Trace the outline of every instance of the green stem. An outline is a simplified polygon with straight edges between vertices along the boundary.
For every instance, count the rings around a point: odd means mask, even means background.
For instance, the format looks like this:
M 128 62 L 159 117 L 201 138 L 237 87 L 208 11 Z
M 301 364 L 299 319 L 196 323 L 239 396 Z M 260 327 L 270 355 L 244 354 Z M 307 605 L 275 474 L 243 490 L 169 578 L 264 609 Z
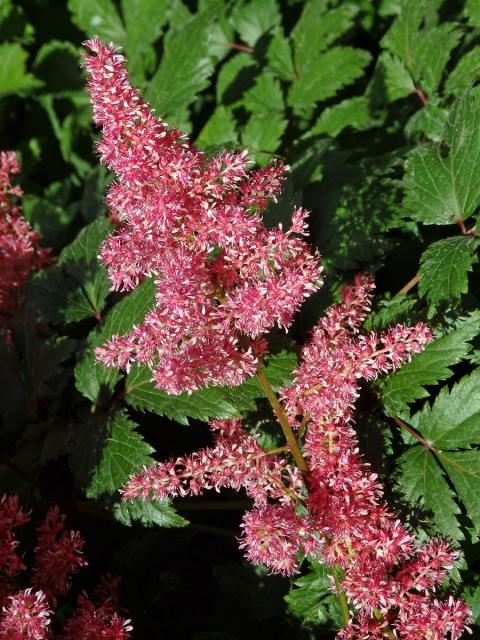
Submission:
M 350 613 L 348 608 L 348 604 L 345 592 L 341 590 L 341 583 L 340 578 L 338 572 L 338 568 L 335 566 L 332 571 L 337 591 L 337 595 L 339 600 L 345 626 L 349 622 L 350 618 Z
M 257 371 L 257 377 L 272 407 L 273 411 L 276 416 L 285 436 L 288 446 L 297 466 L 303 475 L 307 474 L 308 469 L 293 432 L 288 422 L 287 417 L 282 408 L 275 393 L 272 388 L 265 374 L 263 367 L 259 367 Z

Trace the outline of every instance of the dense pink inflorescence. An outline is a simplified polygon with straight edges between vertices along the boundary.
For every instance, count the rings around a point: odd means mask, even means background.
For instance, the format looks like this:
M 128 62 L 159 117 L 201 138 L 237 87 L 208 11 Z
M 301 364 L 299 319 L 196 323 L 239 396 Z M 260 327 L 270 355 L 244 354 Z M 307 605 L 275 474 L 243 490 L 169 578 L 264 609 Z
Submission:
M 66 594 L 70 587 L 71 577 L 78 569 L 87 564 L 82 555 L 84 541 L 79 532 L 65 529 L 65 516 L 59 512 L 58 507 L 52 507 L 48 512 L 45 520 L 38 529 L 37 546 L 35 550 L 35 555 L 32 580 L 32 584 L 35 588 L 39 587 L 51 600 L 57 596 Z
M 117 590 L 118 582 L 108 577 L 104 577 L 100 586 L 96 591 L 96 604 L 84 593 L 79 596 L 75 613 L 65 624 L 63 633 L 59 636 L 59 640 L 128 640 L 131 636 L 132 626 L 129 620 L 119 616 L 116 610 L 118 606 Z
M 18 200 L 22 195 L 21 187 L 12 185 L 13 177 L 21 171 L 15 152 L 11 151 L 1 151 L 0 156 L 0 324 L 5 324 L 16 308 L 19 289 L 32 272 L 41 268 L 48 262 L 48 251 L 39 247 L 40 236 L 33 230 L 28 222 L 21 214 L 21 210 Z
M 124 499 L 139 497 L 145 499 L 194 494 L 221 487 L 242 488 L 253 498 L 254 508 L 243 517 L 241 546 L 251 562 L 267 565 L 272 571 L 290 575 L 298 569 L 299 558 L 305 555 L 320 559 L 333 567 L 341 567 L 344 575 L 341 586 L 351 607 L 352 620 L 339 634 L 341 640 L 396 637 L 401 638 L 459 638 L 468 620 L 469 609 L 462 601 L 451 598 L 443 601 L 435 597 L 435 591 L 459 555 L 444 542 L 434 539 L 421 547 L 383 502 L 383 489 L 377 477 L 361 459 L 353 424 L 353 406 L 358 396 L 360 382 L 397 368 L 430 341 L 432 335 L 425 326 L 406 327 L 399 325 L 381 334 L 362 334 L 359 328 L 369 311 L 373 280 L 368 276 L 358 276 L 353 286 L 344 289 L 342 302 L 330 308 L 314 330 L 310 342 L 304 347 L 300 364 L 295 372 L 292 385 L 282 393 L 283 408 L 293 428 L 298 428 L 303 415 L 308 418 L 303 449 L 309 469 L 305 484 L 297 473 L 293 476 L 284 460 L 261 450 L 253 438 L 244 431 L 239 420 L 213 421 L 212 426 L 217 439 L 214 447 L 175 461 L 154 466 L 131 478 L 124 492 Z
M 146 364 L 152 369 L 156 386 L 170 393 L 194 390 L 210 384 L 237 385 L 255 373 L 262 350 L 257 339 L 275 325 L 287 328 L 303 300 L 319 287 L 321 270 L 318 257 L 311 254 L 301 237 L 305 232 L 306 211 L 295 210 L 291 228 L 285 232 L 280 228 L 269 230 L 264 226 L 260 213 L 280 191 L 287 168 L 279 164 L 249 172 L 246 152 L 227 152 L 211 159 L 191 145 L 179 132 L 156 117 L 129 83 L 124 58 L 111 46 L 94 39 L 86 43 L 94 55 L 87 56 L 85 65 L 90 75 L 88 86 L 91 95 L 95 122 L 102 127 L 103 137 L 98 148 L 101 158 L 118 176 L 107 197 L 112 217 L 119 223 L 118 229 L 103 243 L 101 258 L 108 268 L 113 290 L 135 289 L 143 279 L 154 276 L 156 284 L 156 303 L 143 322 L 125 336 L 115 336 L 96 351 L 97 357 L 103 364 L 128 369 L 132 363 Z
M 51 612 L 45 594 L 41 591 L 33 592 L 31 588 L 10 596 L 8 606 L 3 607 L 3 615 L 0 621 L 0 638 L 5 638 L 5 640 L 45 640 L 48 636 L 48 630 Z
M 144 278 L 155 277 L 156 305 L 127 336 L 115 336 L 96 352 L 100 362 L 127 369 L 134 363 L 149 365 L 158 387 L 174 394 L 212 384 L 236 385 L 255 372 L 266 346 L 262 336 L 275 325 L 287 329 L 304 298 L 318 288 L 321 270 L 317 256 L 310 253 L 304 241 L 306 212 L 294 210 L 290 230 L 267 230 L 259 215 L 281 188 L 285 167 L 278 165 L 248 172 L 246 153 L 227 153 L 208 159 L 175 130 L 156 118 L 129 83 L 123 57 L 111 46 L 94 39 L 87 43 L 93 54 L 86 59 L 95 122 L 104 129 L 99 151 L 103 161 L 118 175 L 107 199 L 118 228 L 103 245 L 101 257 L 108 269 L 114 290 L 134 290 Z M 435 591 L 459 555 L 439 539 L 420 546 L 383 501 L 383 487 L 360 456 L 353 424 L 353 410 L 361 382 L 395 370 L 431 341 L 431 333 L 422 323 L 410 328 L 401 324 L 381 333 L 364 334 L 359 330 L 369 311 L 374 282 L 370 276 L 357 276 L 354 285 L 344 289 L 341 302 L 329 308 L 304 349 L 291 386 L 281 393 L 281 409 L 292 428 L 300 430 L 307 470 L 303 477 L 275 452 L 264 451 L 237 419 L 212 422 L 215 445 L 196 453 L 153 466 L 132 477 L 123 491 L 124 499 L 155 499 L 196 494 L 225 487 L 245 490 L 254 507 L 243 516 L 241 545 L 250 561 L 265 564 L 274 572 L 292 575 L 305 554 L 342 570 L 341 586 L 351 609 L 351 618 L 339 639 L 421 638 L 457 640 L 468 622 L 469 608 L 460 600 L 435 598 Z

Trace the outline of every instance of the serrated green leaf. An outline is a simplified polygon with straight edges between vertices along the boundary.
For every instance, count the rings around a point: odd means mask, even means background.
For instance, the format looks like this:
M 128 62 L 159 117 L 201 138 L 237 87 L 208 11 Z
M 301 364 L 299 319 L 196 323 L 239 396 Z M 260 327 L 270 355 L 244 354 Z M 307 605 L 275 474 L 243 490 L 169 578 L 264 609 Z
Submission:
M 415 463 L 422 456 L 424 465 L 428 467 L 429 479 L 422 470 L 424 486 L 418 490 L 416 497 L 422 496 L 426 506 L 434 512 L 434 522 L 439 531 L 456 539 L 463 539 L 463 534 L 459 531 L 456 537 L 450 522 L 444 521 L 447 516 L 447 505 L 452 499 L 451 491 L 443 479 L 445 471 L 454 487 L 456 494 L 465 506 L 476 535 L 480 533 L 480 503 L 478 499 L 480 488 L 480 450 L 470 448 L 480 443 L 479 433 L 480 417 L 480 370 L 476 369 L 472 374 L 461 379 L 451 390 L 443 388 L 432 405 L 425 405 L 422 410 L 410 418 L 410 423 L 422 436 L 427 444 L 423 446 L 416 445 L 402 455 L 401 460 L 403 466 L 406 459 L 411 462 L 410 467 L 402 466 L 401 485 L 403 491 L 410 486 L 415 476 Z M 459 513 L 459 509 L 450 507 L 450 519 Z M 432 500 L 431 493 L 438 492 L 437 500 Z M 426 498 L 428 492 L 430 497 Z
M 242 133 L 242 144 L 246 146 L 251 151 L 250 155 L 258 164 L 266 164 L 270 158 L 270 154 L 276 151 L 280 145 L 282 136 L 288 124 L 286 118 L 282 117 L 283 114 L 276 112 L 270 112 L 266 113 L 253 113 L 247 122 Z
M 400 14 L 394 21 L 388 31 L 381 40 L 381 45 L 402 60 L 408 69 L 412 69 L 415 48 L 418 43 L 417 33 L 421 25 L 425 10 L 425 0 L 404 0 Z
M 168 10 L 170 3 L 166 0 L 121 0 L 122 12 L 126 28 L 126 47 L 128 55 L 128 66 L 134 80 L 137 79 L 142 80 L 145 73 L 149 68 L 149 63 L 153 61 L 155 57 L 151 50 L 151 46 L 159 39 L 168 17 Z
M 449 391 L 448 387 L 441 390 L 432 406 L 426 404 L 422 411 L 417 413 L 411 418 L 410 422 L 435 448 L 444 449 L 469 448 L 472 444 L 480 444 L 480 435 L 479 431 L 480 419 L 480 370 L 476 370 L 469 376 L 464 377 Z
M 440 83 L 444 69 L 450 57 L 452 50 L 457 46 L 461 39 L 462 35 L 461 31 L 456 29 L 454 24 L 450 23 L 444 23 L 440 25 L 427 30 L 420 35 L 415 45 L 411 70 L 413 77 L 420 85 L 423 91 L 429 96 L 436 92 Z
M 254 410 L 256 405 L 254 400 L 264 397 L 263 391 L 256 378 L 251 378 L 238 387 L 211 387 L 194 392 L 190 394 L 169 395 L 162 391 L 155 388 L 151 380 L 152 374 L 146 367 L 135 367 L 127 377 L 125 401 L 135 409 L 143 411 L 147 410 L 160 415 L 164 415 L 182 424 L 188 424 L 189 418 L 207 421 L 211 418 L 229 418 L 238 415 L 242 412 Z M 296 362 L 295 355 L 286 351 L 268 357 L 265 372 L 272 387 L 277 388 L 286 384 L 290 381 L 290 376 Z
M 151 456 L 154 450 L 135 429 L 138 425 L 134 422 L 123 412 L 119 412 L 109 417 L 105 426 L 105 440 L 99 463 L 87 488 L 86 492 L 87 498 L 97 498 L 103 495 L 111 495 L 124 485 L 132 474 L 140 471 L 142 467 L 151 465 L 155 461 Z
M 113 513 L 116 520 L 126 526 L 132 526 L 136 521 L 146 527 L 158 526 L 167 528 L 178 527 L 184 527 L 190 523 L 177 513 L 169 500 L 149 501 L 144 502 L 138 499 L 132 501 L 116 503 L 114 506 Z
M 358 12 L 358 7 L 353 2 L 343 2 L 339 7 L 327 11 L 327 2 L 323 0 L 311 0 L 305 4 L 299 20 L 292 31 L 291 36 L 294 46 L 295 69 L 299 73 L 303 73 L 319 53 L 324 51 L 343 34 L 351 28 L 354 19 Z
M 293 63 L 291 48 L 289 42 L 281 29 L 277 29 L 269 45 L 267 52 L 267 57 L 270 70 L 279 78 L 286 81 L 290 81 L 294 79 L 295 75 L 295 71 Z
M 405 364 L 397 371 L 381 383 L 383 401 L 386 413 L 390 415 L 398 415 L 407 409 L 407 404 L 419 399 L 428 397 L 428 393 L 424 386 L 435 384 L 450 377 L 452 373 L 450 367 L 457 363 L 469 353 L 471 349 L 469 342 L 479 333 L 480 313 L 477 311 L 462 319 L 455 330 L 429 344 L 422 353 L 415 354 L 410 363 Z
M 468 24 L 473 27 L 480 27 L 480 0 L 467 0 L 466 5 L 465 3 L 464 13 L 468 20 Z
M 180 28 L 174 30 L 171 26 L 164 39 L 164 50 L 160 65 L 153 77 L 147 91 L 147 98 L 160 115 L 178 124 L 180 117 L 193 101 L 198 93 L 207 87 L 214 68 L 209 49 L 211 37 L 211 28 L 212 16 L 210 12 L 205 11 L 192 17 Z
M 468 218 L 480 204 L 480 175 L 476 169 L 480 160 L 480 147 L 477 143 L 480 133 L 480 98 L 468 94 L 458 101 L 451 111 L 444 131 L 442 144 L 438 146 L 431 144 L 420 145 L 409 156 L 406 167 L 406 174 L 404 179 L 405 197 L 404 204 L 406 213 L 415 220 L 428 224 L 450 224 Z
M 402 61 L 396 56 L 394 56 L 387 52 L 383 52 L 379 57 L 378 68 L 378 73 L 381 75 L 383 87 L 382 88 L 388 101 L 394 101 L 405 97 L 409 95 L 415 90 L 415 86 L 412 77 Z
M 448 475 L 455 488 L 456 493 L 465 506 L 468 516 L 472 522 L 475 533 L 478 537 L 480 530 L 480 451 L 478 449 L 469 451 L 452 451 L 447 453 L 443 452 L 439 453 L 438 456 Z M 476 430 L 478 434 L 479 419 L 480 417 L 477 413 L 476 426 Z
M 125 46 L 126 42 L 126 33 L 121 19 L 112 0 L 68 0 L 68 8 L 72 15 L 72 22 L 81 30 L 90 36 L 96 35 L 107 42 L 113 42 L 118 46 Z
M 281 21 L 281 17 L 276 0 L 252 0 L 249 2 L 235 2 L 231 16 L 231 22 L 238 33 L 242 41 L 253 47 L 262 36 L 273 28 L 279 25 Z
M 430 245 L 422 255 L 420 267 L 418 274 L 420 278 L 419 287 L 419 294 L 427 298 L 431 307 L 435 308 L 441 300 L 457 299 L 468 290 L 468 272 L 472 271 L 472 264 L 477 243 L 475 239 L 470 236 L 457 236 L 438 241 Z
M 346 127 L 351 127 L 357 130 L 362 130 L 368 127 L 372 122 L 372 117 L 370 112 L 369 101 L 364 95 L 344 100 L 336 105 L 327 108 L 323 111 L 310 131 L 310 135 L 326 134 L 335 137 L 341 133 Z
M 122 335 L 128 332 L 134 324 L 142 321 L 146 314 L 154 305 L 154 298 L 155 286 L 154 281 L 150 279 L 143 282 L 132 292 L 115 305 L 107 315 L 101 328 L 90 333 L 87 340 L 88 346 L 75 368 L 75 379 L 77 389 L 94 404 L 101 404 L 109 398 L 116 384 L 121 378 L 121 374 L 115 368 L 107 368 L 97 363 L 92 349 L 117 334 Z
M 288 103 L 293 109 L 295 113 L 301 115 L 309 112 L 315 103 L 334 96 L 342 88 L 349 85 L 355 80 L 363 75 L 364 69 L 368 64 L 372 56 L 366 51 L 349 47 L 335 47 L 316 57 L 308 67 L 292 84 L 288 96 Z
M 27 93 L 41 86 L 42 82 L 33 75 L 26 71 L 26 64 L 28 57 L 27 52 L 23 49 L 19 43 L 4 43 L 0 45 L 0 97 L 14 93 Z
M 457 65 L 448 77 L 445 84 L 445 91 L 449 94 L 459 97 L 480 79 L 480 46 L 477 46 L 461 57 Z
M 293 585 L 289 592 L 284 598 L 287 604 L 289 611 L 296 617 L 300 618 L 307 623 L 315 623 L 319 624 L 327 622 L 328 618 L 328 613 L 327 609 L 328 599 L 331 594 L 331 573 L 325 565 L 318 563 L 312 564 L 310 572 L 300 578 L 294 580 Z
M 236 129 L 236 122 L 231 110 L 220 104 L 215 110 L 200 132 L 196 142 L 201 147 L 206 147 L 214 145 L 221 145 L 229 143 L 238 143 L 238 135 Z
M 71 244 L 63 249 L 56 265 L 35 275 L 29 287 L 29 306 L 42 313 L 43 319 L 49 321 L 57 321 L 62 320 L 67 323 L 77 322 L 83 319 L 93 317 L 99 319 L 104 308 L 109 289 L 109 283 L 107 271 L 97 258 L 101 244 L 113 227 L 110 220 L 101 218 L 84 227 Z
M 279 81 L 267 71 L 258 75 L 255 80 L 255 84 L 245 94 L 243 100 L 243 104 L 247 110 L 256 115 L 266 113 L 270 111 L 284 111 L 284 103 L 283 96 Z
M 461 512 L 454 499 L 453 494 L 445 478 L 444 473 L 428 449 L 418 445 L 412 447 L 400 456 L 399 463 L 399 487 L 409 502 L 413 504 L 420 501 L 427 510 L 432 513 L 432 520 L 436 529 L 448 538 L 458 541 L 464 538 L 456 517 Z
M 410 118 L 405 127 L 405 132 L 409 138 L 424 136 L 433 142 L 441 142 L 442 136 L 448 116 L 448 111 L 442 107 L 428 102 L 423 108 L 418 111 Z

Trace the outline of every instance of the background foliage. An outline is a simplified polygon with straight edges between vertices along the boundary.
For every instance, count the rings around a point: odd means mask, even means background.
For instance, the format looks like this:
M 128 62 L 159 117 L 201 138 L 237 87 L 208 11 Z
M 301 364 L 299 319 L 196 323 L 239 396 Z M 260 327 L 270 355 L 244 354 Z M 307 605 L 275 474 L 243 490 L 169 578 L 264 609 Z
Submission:
M 147 371 L 137 367 L 127 375 L 95 365 L 92 348 L 141 319 L 152 301 L 153 285 L 148 281 L 128 296 L 110 295 L 106 270 L 97 262 L 98 247 L 111 228 L 102 200 L 109 177 L 93 155 L 95 137 L 79 59 L 82 39 L 95 34 L 124 48 L 132 78 L 160 115 L 189 133 L 202 149 L 246 146 L 259 165 L 279 156 L 292 167 L 282 198 L 267 212 L 267 224 L 287 223 L 294 203 L 310 208 L 312 241 L 320 249 L 326 268 L 326 285 L 303 309 L 289 337 L 276 335 L 266 374 L 275 388 L 285 383 L 296 361 L 295 350 L 341 285 L 359 271 L 375 271 L 379 295 L 367 328 L 380 328 L 398 320 L 427 321 L 436 333 L 436 340 L 393 376 L 363 390 L 357 423 L 364 453 L 383 480 L 390 497 L 418 536 L 438 533 L 462 545 L 462 570 L 455 576 L 480 625 L 480 470 L 479 279 L 477 223 L 480 201 L 480 2 L 476 0 L 307 0 L 200 0 L 193 2 L 158 0 L 25 0 L 0 2 L 0 125 L 2 148 L 19 150 L 23 164 L 24 212 L 59 257 L 55 265 L 36 275 L 26 287 L 24 304 L 12 322 L 12 344 L 0 346 L 1 491 L 20 493 L 23 501 L 44 505 L 57 502 L 86 536 L 91 565 L 124 575 L 124 599 L 134 621 L 137 638 L 175 638 L 233 640 L 240 638 L 331 638 L 340 616 L 322 565 L 310 565 L 293 583 L 242 563 L 235 540 L 244 499 L 227 493 L 170 504 L 120 504 L 117 490 L 140 466 L 208 444 L 207 419 L 244 414 L 251 429 L 270 442 L 277 437 L 258 384 L 252 379 L 237 389 L 209 389 L 173 398 L 153 388 Z

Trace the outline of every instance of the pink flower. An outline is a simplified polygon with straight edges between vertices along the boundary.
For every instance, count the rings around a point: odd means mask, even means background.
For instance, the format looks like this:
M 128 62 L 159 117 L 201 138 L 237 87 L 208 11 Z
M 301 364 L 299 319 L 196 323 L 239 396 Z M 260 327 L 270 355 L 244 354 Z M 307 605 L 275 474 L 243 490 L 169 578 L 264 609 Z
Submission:
M 29 521 L 29 514 L 23 511 L 21 507 L 17 496 L 9 496 L 3 495 L 0 501 L 0 570 L 8 576 L 12 576 L 25 569 L 24 563 L 18 556 L 15 551 L 19 543 L 15 536 L 15 529 L 24 525 Z
M 33 593 L 31 588 L 30 588 L 9 597 L 10 602 L 8 606 L 3 608 L 3 616 L 0 622 L 0 638 L 4 638 L 7 640 L 43 640 L 47 638 L 48 628 L 50 621 L 51 612 L 46 601 L 46 596 L 41 590 Z
M 118 176 L 107 198 L 112 214 L 120 226 L 104 243 L 100 256 L 108 269 L 113 289 L 132 290 L 145 278 L 154 277 L 157 289 L 156 302 L 142 323 L 125 336 L 115 336 L 95 352 L 104 365 L 128 369 L 134 363 L 150 366 L 156 386 L 170 393 L 190 392 L 208 385 L 236 386 L 255 373 L 260 361 L 256 340 L 275 325 L 287 329 L 302 301 L 319 287 L 321 272 L 318 255 L 312 255 L 304 241 L 306 213 L 302 210 L 295 211 L 291 229 L 285 232 L 280 228 L 267 230 L 259 214 L 280 191 L 286 168 L 279 164 L 249 172 L 246 152 L 226 152 L 210 159 L 192 145 L 177 131 L 155 117 L 149 107 L 129 83 L 123 57 L 111 46 L 94 39 L 86 43 L 95 55 L 87 56 L 85 65 L 90 75 L 89 84 L 95 122 L 103 128 L 103 138 L 98 148 L 102 159 Z
M 85 593 L 78 598 L 77 607 L 73 616 L 65 623 L 63 634 L 59 636 L 59 640 L 128 640 L 131 636 L 130 632 L 133 628 L 130 620 L 122 618 L 113 609 L 110 601 L 108 600 L 96 606 L 89 599 Z
M 252 437 L 243 430 L 240 419 L 212 421 L 211 427 L 216 435 L 216 446 L 163 464 L 159 463 L 145 469 L 131 478 L 122 492 L 124 501 L 139 497 L 144 500 L 200 494 L 207 490 L 217 490 L 221 488 L 244 489 L 257 505 L 265 505 L 269 499 L 276 499 L 282 502 L 291 502 L 303 488 L 303 483 L 297 469 L 288 465 L 286 461 L 263 451 Z
M 5 324 L 16 308 L 19 289 L 27 279 L 33 271 L 40 269 L 49 262 L 48 251 L 39 247 L 40 236 L 31 228 L 28 222 L 21 214 L 21 208 L 17 201 L 23 194 L 21 187 L 12 185 L 13 176 L 20 173 L 20 166 L 14 151 L 1 151 L 0 156 L 0 324 Z
M 32 583 L 35 588 L 41 588 L 50 598 L 67 593 L 70 586 L 70 576 L 87 563 L 82 556 L 84 541 L 79 532 L 65 529 L 65 516 L 60 513 L 58 507 L 53 507 L 48 512 L 45 520 L 38 529 L 38 535 L 33 572 Z

